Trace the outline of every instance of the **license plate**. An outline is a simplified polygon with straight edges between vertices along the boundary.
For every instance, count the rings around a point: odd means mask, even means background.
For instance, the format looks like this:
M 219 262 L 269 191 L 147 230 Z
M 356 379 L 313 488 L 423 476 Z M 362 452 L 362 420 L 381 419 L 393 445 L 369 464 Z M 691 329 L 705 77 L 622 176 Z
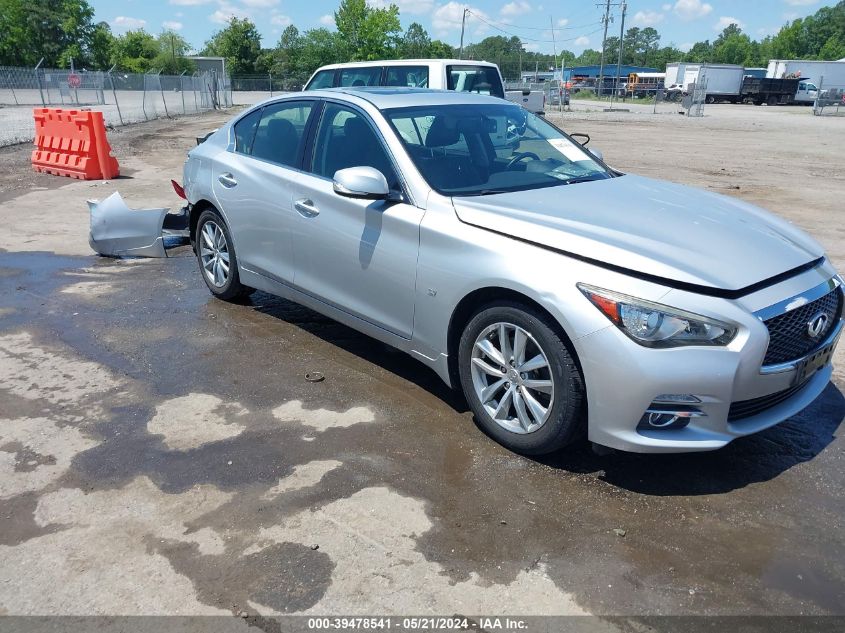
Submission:
M 806 358 L 796 373 L 796 378 L 793 384 L 802 384 L 808 380 L 819 370 L 831 362 L 837 341 L 833 341 L 832 343 L 816 352 L 812 355 Z

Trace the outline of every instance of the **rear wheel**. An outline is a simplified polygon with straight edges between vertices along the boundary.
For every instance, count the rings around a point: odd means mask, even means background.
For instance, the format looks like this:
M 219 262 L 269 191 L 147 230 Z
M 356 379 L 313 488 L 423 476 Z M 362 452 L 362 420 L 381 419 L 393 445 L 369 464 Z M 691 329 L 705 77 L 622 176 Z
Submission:
M 195 248 L 200 270 L 204 281 L 213 295 L 223 300 L 234 301 L 250 294 L 255 290 L 240 283 L 236 255 L 228 228 L 216 210 L 207 209 L 200 215 L 196 229 Z
M 528 306 L 504 302 L 487 306 L 477 312 L 464 329 L 459 346 L 459 368 L 462 388 L 480 426 L 493 438 L 510 449 L 525 454 L 540 454 L 552 452 L 571 442 L 584 432 L 585 393 L 581 373 L 572 355 L 551 321 L 546 315 Z

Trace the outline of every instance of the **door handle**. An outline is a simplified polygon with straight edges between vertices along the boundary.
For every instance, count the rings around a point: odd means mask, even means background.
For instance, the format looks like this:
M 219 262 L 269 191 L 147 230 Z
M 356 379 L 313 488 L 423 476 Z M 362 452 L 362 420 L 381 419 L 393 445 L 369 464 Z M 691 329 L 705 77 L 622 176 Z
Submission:
M 317 216 L 319 213 L 319 209 L 314 204 L 312 200 L 306 198 L 302 198 L 294 201 L 294 207 L 303 217 L 310 218 Z
M 218 176 L 218 181 L 224 186 L 228 188 L 236 187 L 237 181 L 232 174 L 227 172 L 228 173 L 223 173 Z

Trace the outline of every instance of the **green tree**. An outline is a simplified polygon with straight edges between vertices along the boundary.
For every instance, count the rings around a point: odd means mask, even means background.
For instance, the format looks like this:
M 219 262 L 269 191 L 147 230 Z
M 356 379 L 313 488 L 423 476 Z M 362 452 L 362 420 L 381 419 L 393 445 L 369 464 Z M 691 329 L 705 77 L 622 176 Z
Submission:
M 523 45 L 519 38 L 515 36 L 509 38 L 501 35 L 485 37 L 482 41 L 464 47 L 464 57 L 469 59 L 482 60 L 497 62 L 507 59 L 514 59 L 522 55 L 527 62 L 528 57 L 524 50 Z
M 450 45 L 440 40 L 433 40 L 429 48 L 429 58 L 446 59 L 456 57 L 455 49 Z
M 165 74 L 178 74 L 194 70 L 195 66 L 194 61 L 185 58 L 191 48 L 187 41 L 173 30 L 164 30 L 156 39 L 158 49 L 158 53 L 153 60 L 152 64 L 154 68 L 161 71 Z
M 89 55 L 94 28 L 93 22 L 94 10 L 86 0 L 0 0 L 0 64 L 35 66 L 43 56 L 45 67 L 67 67 L 72 59 L 77 67 L 91 66 Z
M 755 58 L 755 50 L 752 42 L 748 35 L 744 34 L 737 24 L 731 24 L 724 29 L 713 44 L 713 62 L 722 63 L 744 65 L 752 65 Z
M 107 70 L 112 64 L 111 59 L 114 37 L 107 22 L 100 22 L 94 26 L 90 43 L 90 59 L 94 67 L 103 70 Z
M 426 58 L 431 54 L 432 42 L 427 32 L 421 24 L 415 22 L 410 24 L 402 38 L 399 48 L 400 55 L 405 58 Z
M 825 60 L 836 60 L 845 58 L 845 39 L 832 34 L 819 51 L 819 58 Z
M 361 30 L 366 16 L 369 10 L 365 0 L 341 0 L 340 4 L 334 13 L 334 17 L 336 28 L 344 47 L 349 55 L 355 55 L 360 48 L 361 44 Z
M 385 8 L 375 8 L 368 5 L 365 0 L 342 0 L 334 15 L 337 32 L 339 37 L 337 42 L 340 46 L 344 57 L 349 60 L 370 60 L 396 57 L 400 42 L 401 30 L 398 7 L 392 4 Z
M 360 48 L 355 54 L 356 59 L 373 60 L 396 57 L 402 30 L 399 18 L 399 10 L 396 5 L 392 4 L 384 9 L 375 9 L 369 8 L 360 30 Z
M 687 54 L 684 61 L 696 63 L 703 63 L 713 61 L 713 46 L 709 40 L 695 43 Z
M 153 62 L 161 52 L 159 44 L 155 37 L 141 29 L 131 30 L 113 39 L 111 61 L 120 70 L 128 72 L 144 73 L 154 68 Z
M 302 44 L 299 53 L 299 68 L 303 69 L 306 78 L 319 67 L 328 64 L 340 62 L 343 58 L 344 47 L 340 44 L 340 34 L 332 32 L 325 28 L 308 30 L 302 38 Z
M 312 68 L 306 65 L 307 63 L 303 57 L 303 50 L 310 34 L 301 35 L 298 29 L 293 25 L 289 25 L 283 31 L 275 48 L 267 54 L 261 64 L 276 78 L 280 78 L 284 89 L 300 89 L 316 67 Z
M 261 54 L 260 36 L 254 23 L 246 18 L 232 17 L 226 27 L 214 34 L 206 44 L 201 54 L 208 56 L 224 57 L 230 74 L 244 74 L 255 73 L 257 69 L 257 63 Z
M 588 65 L 596 65 L 600 63 L 601 59 L 601 52 L 593 49 L 588 48 L 583 51 L 574 61 L 573 65 L 579 66 Z

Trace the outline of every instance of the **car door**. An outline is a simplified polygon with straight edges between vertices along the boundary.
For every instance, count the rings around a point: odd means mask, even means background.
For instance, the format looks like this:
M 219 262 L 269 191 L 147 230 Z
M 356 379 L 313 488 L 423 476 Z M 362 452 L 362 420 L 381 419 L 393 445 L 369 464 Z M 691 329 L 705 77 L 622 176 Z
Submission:
M 286 283 L 293 283 L 294 259 L 291 235 L 291 223 L 295 214 L 292 205 L 293 187 L 299 175 L 304 152 L 306 132 L 315 104 L 315 100 L 286 100 L 267 105 L 263 109 L 254 111 L 234 125 L 235 150 L 222 153 L 215 166 L 212 185 L 216 196 L 223 209 L 233 237 L 241 265 L 255 272 Z
M 296 262 L 295 285 L 305 292 L 331 305 L 405 338 L 411 338 L 413 324 L 417 257 L 422 210 L 404 201 L 368 200 L 343 197 L 333 191 L 333 177 L 336 171 L 353 166 L 370 166 L 380 170 L 397 193 L 402 189 L 393 161 L 374 125 L 365 113 L 347 105 L 328 101 L 323 111 L 311 153 L 311 172 L 301 176 L 295 189 L 294 204 L 298 215 L 293 233 Z

